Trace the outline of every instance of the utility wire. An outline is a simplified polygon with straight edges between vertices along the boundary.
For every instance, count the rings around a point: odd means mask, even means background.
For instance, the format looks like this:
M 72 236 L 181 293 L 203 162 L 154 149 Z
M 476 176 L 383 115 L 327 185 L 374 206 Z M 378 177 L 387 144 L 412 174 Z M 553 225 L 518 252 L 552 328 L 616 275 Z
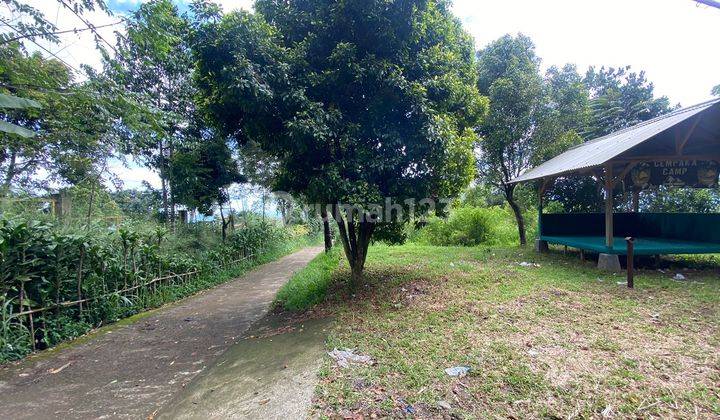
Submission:
M 113 45 L 108 42 L 96 29 L 97 29 L 93 24 L 89 22 L 79 13 L 73 8 L 64 0 L 58 0 L 62 5 L 73 13 L 79 19 L 101 40 L 107 45 L 118 55 L 118 52 Z
M 40 48 L 70 68 L 74 70 L 79 73 L 83 73 L 74 66 L 70 64 L 66 61 L 58 56 L 54 53 L 39 43 L 32 39 L 28 39 L 33 43 Z M 0 22 L 17 32 L 20 32 L 17 28 L 5 21 L 0 18 Z
M 56 31 L 46 31 L 29 34 L 21 35 L 1 41 L 0 45 L 2 45 L 26 38 L 31 38 L 48 35 L 58 35 L 68 33 L 77 33 L 85 31 L 92 30 L 92 28 L 75 28 L 71 29 Z M 103 25 L 95 26 L 96 29 L 117 25 L 122 23 L 125 21 L 121 20 L 120 21 Z
M 696 3 L 705 5 L 711 7 L 715 8 L 720 9 L 720 3 L 719 1 L 711 0 L 694 0 Z

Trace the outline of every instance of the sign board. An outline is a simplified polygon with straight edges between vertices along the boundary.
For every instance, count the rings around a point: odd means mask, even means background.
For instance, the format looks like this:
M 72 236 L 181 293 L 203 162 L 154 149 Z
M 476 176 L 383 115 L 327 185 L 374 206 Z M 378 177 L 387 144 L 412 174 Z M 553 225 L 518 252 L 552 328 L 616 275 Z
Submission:
M 640 190 L 662 186 L 671 187 L 698 188 L 718 188 L 718 178 L 720 171 L 720 165 L 717 161 L 707 160 L 658 160 L 640 163 L 630 170 L 625 179 L 626 188 Z

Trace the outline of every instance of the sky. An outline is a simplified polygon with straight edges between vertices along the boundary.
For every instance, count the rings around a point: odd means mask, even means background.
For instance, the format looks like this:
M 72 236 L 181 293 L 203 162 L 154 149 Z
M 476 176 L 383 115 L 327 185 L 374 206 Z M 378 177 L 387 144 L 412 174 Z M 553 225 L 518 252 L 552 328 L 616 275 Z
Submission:
M 474 38 L 478 49 L 507 33 L 524 33 L 533 39 L 544 67 L 574 62 L 582 72 L 589 66 L 632 66 L 633 70 L 645 70 L 648 78 L 655 84 L 656 94 L 668 96 L 673 104 L 678 103 L 687 106 L 709 99 L 712 87 L 720 83 L 720 55 L 717 44 L 720 39 L 720 10 L 698 5 L 693 0 L 454 0 L 453 11 Z M 100 69 L 100 58 L 90 32 L 62 35 L 60 45 L 43 44 L 47 48 L 72 66 L 78 68 L 84 63 Z M 54 0 L 20 0 L 45 12 L 60 29 L 81 28 L 83 24 Z M 157 186 L 160 182 L 157 174 L 135 165 L 129 168 L 118 168 L 128 187 L 136 187 L 144 179 Z M 116 15 L 122 15 L 136 9 L 143 0 L 108 0 L 109 5 Z M 236 9 L 251 10 L 252 0 L 215 0 L 226 12 Z M 96 26 L 117 22 L 119 17 L 96 12 L 87 16 Z M 114 42 L 114 31 L 122 31 L 122 24 L 99 29 L 101 35 L 109 42 Z M 186 7 L 186 0 L 175 0 L 181 8 Z

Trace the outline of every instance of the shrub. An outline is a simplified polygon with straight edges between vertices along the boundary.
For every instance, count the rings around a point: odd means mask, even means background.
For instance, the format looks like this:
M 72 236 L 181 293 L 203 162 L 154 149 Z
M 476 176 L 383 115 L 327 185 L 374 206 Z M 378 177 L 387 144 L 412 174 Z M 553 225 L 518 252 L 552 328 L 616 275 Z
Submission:
M 416 233 L 414 241 L 423 244 L 442 246 L 473 246 L 482 244 L 489 245 L 506 245 L 517 243 L 517 231 L 513 216 L 509 211 L 501 207 L 491 207 L 487 208 L 475 207 L 461 207 L 453 210 L 448 219 L 433 218 L 421 229 Z
M 171 235 L 163 226 L 128 223 L 109 229 L 97 224 L 80 227 L 67 226 L 52 220 L 26 220 L 20 217 L 4 217 L 0 215 L 0 355 L 0 362 L 20 357 L 29 352 L 33 346 L 42 349 L 83 334 L 95 326 L 113 321 L 178 298 L 229 278 L 219 274 L 223 270 L 236 267 L 252 255 L 252 263 L 258 263 L 277 250 L 290 251 L 288 243 L 300 243 L 306 230 L 297 228 L 290 232 L 275 223 L 252 221 L 237 229 L 223 242 L 217 239 L 219 233 L 214 225 L 184 227 L 179 235 Z M 197 270 L 197 275 L 189 279 L 167 281 L 144 287 L 150 280 Z M 20 311 L 50 308 L 32 316 L 16 316 Z M 75 301 L 89 299 L 81 305 L 57 306 L 62 302 Z

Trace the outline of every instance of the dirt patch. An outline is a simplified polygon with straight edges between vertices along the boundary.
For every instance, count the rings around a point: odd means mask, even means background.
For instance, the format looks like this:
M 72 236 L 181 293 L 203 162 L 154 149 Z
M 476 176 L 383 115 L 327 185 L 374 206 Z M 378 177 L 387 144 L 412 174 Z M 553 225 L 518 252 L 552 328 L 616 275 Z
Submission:
M 140 321 L 113 330 L 101 331 L 94 337 L 76 346 L 69 346 L 51 354 L 3 367 L 0 373 L 0 402 L 4 418 L 44 418 L 55 417 L 96 418 L 105 417 L 140 418 L 147 417 L 168 401 L 197 375 L 214 364 L 218 357 L 237 341 L 250 326 L 267 312 L 279 287 L 287 281 L 293 273 L 306 265 L 322 249 L 309 248 L 260 267 L 245 275 L 241 278 L 154 312 Z

